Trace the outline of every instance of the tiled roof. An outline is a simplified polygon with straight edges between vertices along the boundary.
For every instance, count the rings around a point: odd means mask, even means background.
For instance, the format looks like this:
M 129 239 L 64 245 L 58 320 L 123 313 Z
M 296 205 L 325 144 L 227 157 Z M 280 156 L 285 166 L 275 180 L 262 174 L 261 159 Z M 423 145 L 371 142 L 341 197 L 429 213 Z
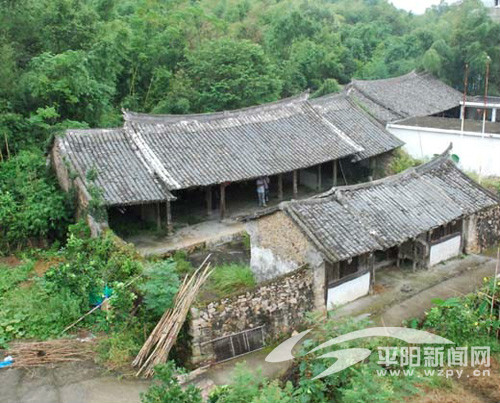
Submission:
M 419 73 L 413 72 L 399 77 L 377 80 L 354 80 L 346 88 L 347 94 L 355 100 L 362 104 L 380 121 L 385 123 L 400 119 L 411 117 L 433 115 L 459 106 L 463 96 L 460 92 L 445 84 L 428 73 Z
M 499 204 L 500 200 L 494 195 L 473 181 L 458 169 L 450 159 L 447 153 L 420 167 L 410 169 L 400 174 L 365 184 L 336 188 L 326 194 L 309 200 L 284 203 L 281 208 L 288 213 L 331 262 L 345 260 L 361 254 L 389 248 L 395 246 L 437 227 L 492 206 Z
M 125 112 L 126 129 L 136 143 L 147 155 L 156 156 L 155 162 L 161 165 L 166 172 L 165 180 L 169 189 L 179 189 L 247 180 L 261 176 L 279 174 L 356 154 L 365 150 L 335 125 L 322 118 L 309 102 L 302 97 L 299 97 L 261 106 L 234 111 L 197 115 L 145 115 Z
M 310 101 L 321 114 L 330 122 L 346 133 L 349 137 L 365 149 L 357 155 L 359 159 L 364 159 L 381 154 L 402 146 L 404 143 L 392 134 L 387 131 L 379 122 L 372 118 L 359 106 L 344 94 L 336 94 L 321 97 Z
M 88 184 L 86 177 L 88 172 L 95 169 L 98 174 L 94 184 L 103 191 L 103 197 L 107 205 L 117 205 L 138 204 L 165 200 L 174 198 L 169 191 L 165 188 L 154 174 L 141 159 L 141 156 L 129 142 L 126 137 L 123 129 L 110 129 L 70 130 L 62 137 L 56 138 L 56 145 L 60 150 L 72 169 Z
M 363 115 L 363 111 L 343 96 L 326 97 L 311 104 L 305 95 L 255 107 L 217 113 L 190 115 L 150 115 L 126 112 L 124 129 L 69 130 L 57 140 L 63 154 L 76 172 L 85 181 L 86 172 L 95 167 L 97 173 L 96 185 L 103 189 L 105 202 L 109 205 L 139 204 L 175 198 L 169 191 L 174 190 L 248 180 L 262 176 L 283 173 L 346 157 L 359 160 L 399 147 L 401 143 L 387 132 L 371 118 Z

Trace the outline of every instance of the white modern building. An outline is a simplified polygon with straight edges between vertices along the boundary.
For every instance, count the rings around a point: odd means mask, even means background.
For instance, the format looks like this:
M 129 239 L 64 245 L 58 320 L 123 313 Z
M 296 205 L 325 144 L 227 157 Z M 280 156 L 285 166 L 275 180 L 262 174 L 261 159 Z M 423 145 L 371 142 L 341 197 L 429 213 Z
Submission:
M 347 93 L 368 110 L 381 122 L 386 124 L 387 130 L 406 143 L 404 148 L 412 157 L 426 160 L 439 153 L 452 142 L 454 153 L 458 158 L 460 166 L 463 170 L 476 173 L 482 176 L 500 176 L 500 98 L 494 97 L 468 97 L 464 104 L 464 95 L 428 74 L 413 72 L 404 76 L 381 80 L 363 81 L 355 80 L 347 88 Z

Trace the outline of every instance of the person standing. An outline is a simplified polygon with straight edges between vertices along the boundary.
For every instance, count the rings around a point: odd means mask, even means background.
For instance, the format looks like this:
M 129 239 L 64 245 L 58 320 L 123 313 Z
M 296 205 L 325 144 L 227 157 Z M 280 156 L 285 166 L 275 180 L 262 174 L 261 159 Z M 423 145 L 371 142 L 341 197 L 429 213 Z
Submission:
M 259 207 L 265 207 L 267 206 L 266 201 L 266 191 L 265 189 L 266 185 L 265 180 L 263 177 L 259 177 L 256 182 L 257 191 L 259 204 Z

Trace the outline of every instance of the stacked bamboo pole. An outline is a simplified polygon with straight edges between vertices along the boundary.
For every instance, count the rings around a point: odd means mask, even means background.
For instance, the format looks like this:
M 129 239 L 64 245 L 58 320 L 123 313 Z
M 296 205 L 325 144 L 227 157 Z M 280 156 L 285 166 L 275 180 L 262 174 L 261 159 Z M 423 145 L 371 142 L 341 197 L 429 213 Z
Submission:
M 173 346 L 186 318 L 190 308 L 199 290 L 211 274 L 210 263 L 207 264 L 210 254 L 194 273 L 190 276 L 185 277 L 176 295 L 173 308 L 166 311 L 148 338 L 133 362 L 132 365 L 139 368 L 136 376 L 144 375 L 146 377 L 150 377 L 153 375 L 155 366 L 166 362 L 170 351 Z
M 61 339 L 43 342 L 37 342 L 13 343 L 7 354 L 12 356 L 14 360 L 12 367 L 32 367 L 67 362 L 80 361 L 87 360 L 94 355 L 94 342 L 84 342 L 77 340 Z

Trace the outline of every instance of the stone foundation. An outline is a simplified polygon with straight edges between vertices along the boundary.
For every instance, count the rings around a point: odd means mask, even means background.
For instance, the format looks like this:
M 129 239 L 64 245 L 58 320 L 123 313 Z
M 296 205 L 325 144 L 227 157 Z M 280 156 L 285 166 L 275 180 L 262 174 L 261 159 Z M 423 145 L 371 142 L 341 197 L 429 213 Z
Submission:
M 202 308 L 192 308 L 190 328 L 192 338 L 192 363 L 197 364 L 215 362 L 215 355 L 211 341 L 215 339 L 237 333 L 247 329 L 252 329 L 263 326 L 264 336 L 267 343 L 274 341 L 284 334 L 289 333 L 303 322 L 306 313 L 314 310 L 313 275 L 312 271 L 306 267 L 289 274 L 261 284 L 256 288 L 239 295 L 213 302 Z

